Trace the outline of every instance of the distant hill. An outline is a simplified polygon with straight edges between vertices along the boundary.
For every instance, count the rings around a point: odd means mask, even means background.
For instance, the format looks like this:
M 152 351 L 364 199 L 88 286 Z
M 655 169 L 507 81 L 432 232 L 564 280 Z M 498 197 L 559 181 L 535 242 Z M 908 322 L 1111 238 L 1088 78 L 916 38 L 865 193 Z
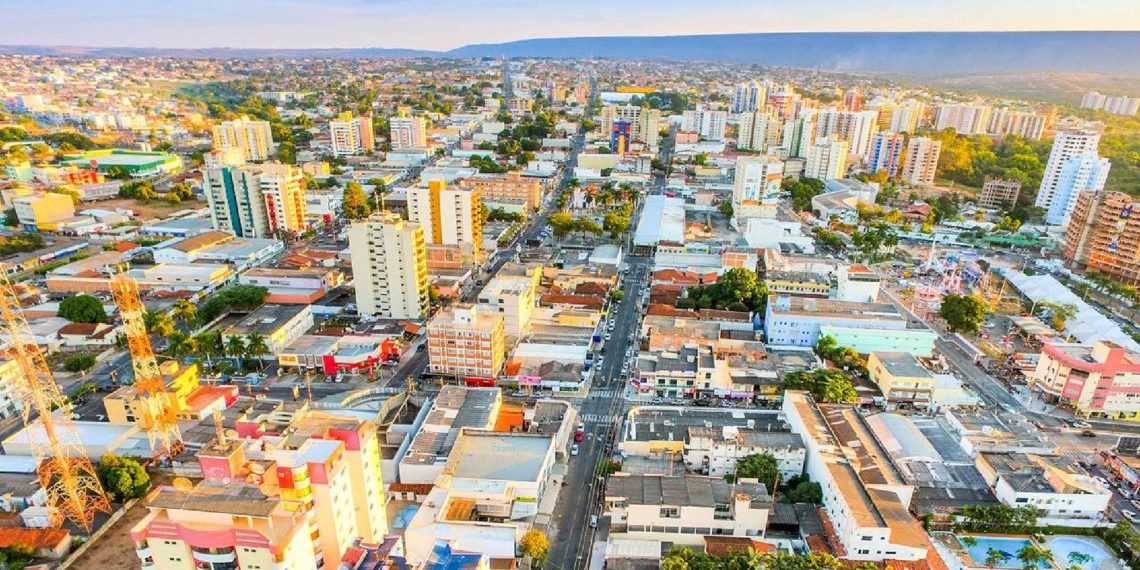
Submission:
M 1091 32 L 932 32 L 772 33 L 672 36 L 588 37 L 533 39 L 494 44 L 474 44 L 443 52 L 403 49 L 366 48 L 352 49 L 253 49 L 215 48 L 197 49 L 0 46 L 0 53 L 13 53 L 107 57 L 153 56 L 198 58 L 327 57 L 343 58 L 488 57 L 533 57 L 692 60 L 722 61 L 843 71 L 868 71 L 925 75 L 1020 72 L 1085 72 L 1140 76 L 1140 32 L 1095 31 Z

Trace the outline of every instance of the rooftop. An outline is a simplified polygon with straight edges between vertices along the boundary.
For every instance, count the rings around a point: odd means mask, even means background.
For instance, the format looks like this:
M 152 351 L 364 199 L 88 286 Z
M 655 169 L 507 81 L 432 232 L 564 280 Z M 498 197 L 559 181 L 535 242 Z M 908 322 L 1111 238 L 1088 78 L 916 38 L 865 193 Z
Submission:
M 893 377 L 911 378 L 925 378 L 933 380 L 933 374 L 924 367 L 912 354 L 905 352 L 873 352 L 872 354 L 882 365 L 885 370 Z
M 265 335 L 269 335 L 283 326 L 288 322 L 309 309 L 309 305 L 276 305 L 266 304 L 256 309 L 225 330 L 224 335 L 248 335 L 252 333 L 259 333 Z
M 719 505 L 732 505 L 735 493 L 737 497 L 744 496 L 750 501 L 753 508 L 770 508 L 771 498 L 762 484 L 737 482 L 734 486 L 722 478 L 691 475 L 677 476 L 616 474 L 610 478 L 606 485 L 606 497 L 624 497 L 628 505 L 677 505 L 713 508 Z
M 904 320 L 895 306 L 889 303 L 869 303 L 810 298 L 794 296 L 776 295 L 769 295 L 769 309 L 773 314 L 782 315 L 795 315 L 817 317 L 841 317 L 851 319 L 886 320 Z
M 533 482 L 538 480 L 546 466 L 547 459 L 552 453 L 554 442 L 552 435 L 543 435 L 489 432 L 463 430 L 449 459 L 449 472 L 456 478 Z
M 625 424 L 623 440 L 632 441 L 683 441 L 692 427 L 719 429 L 729 425 L 761 432 L 787 432 L 788 429 L 776 410 L 704 409 L 689 407 L 644 406 L 633 408 L 629 413 L 629 420 Z
M 190 491 L 184 491 L 164 486 L 153 496 L 148 504 L 149 508 L 156 508 L 236 515 L 264 518 L 269 517 L 280 504 L 280 499 L 268 497 L 255 485 L 236 483 L 221 484 L 203 483 Z

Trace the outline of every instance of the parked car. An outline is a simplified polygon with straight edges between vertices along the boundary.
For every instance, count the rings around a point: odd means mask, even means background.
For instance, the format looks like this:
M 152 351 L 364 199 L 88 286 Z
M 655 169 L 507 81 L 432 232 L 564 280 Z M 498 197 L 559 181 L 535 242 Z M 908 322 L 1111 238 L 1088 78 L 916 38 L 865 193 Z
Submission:
M 571 456 L 575 456 L 578 455 L 579 451 L 579 447 L 577 444 L 573 444 L 571 448 L 570 453 Z
M 598 523 L 598 517 L 596 514 L 590 516 L 589 524 L 590 528 L 596 528 Z
M 1086 437 L 1093 437 L 1093 438 L 1097 437 L 1097 434 L 1093 431 L 1089 429 L 1086 429 L 1081 432 L 1081 436 Z
M 1134 523 L 1140 522 L 1140 519 L 1135 512 L 1128 510 L 1122 510 L 1122 515 L 1130 521 Z

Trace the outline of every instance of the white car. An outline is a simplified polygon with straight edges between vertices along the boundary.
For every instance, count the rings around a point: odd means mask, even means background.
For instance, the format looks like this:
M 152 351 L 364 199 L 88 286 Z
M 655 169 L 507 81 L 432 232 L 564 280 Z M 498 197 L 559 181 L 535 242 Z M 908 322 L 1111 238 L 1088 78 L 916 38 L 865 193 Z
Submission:
M 1123 516 L 1133 523 L 1140 522 L 1140 519 L 1135 512 L 1128 510 L 1122 510 L 1121 512 Z
M 575 456 L 578 455 L 579 451 L 579 447 L 577 444 L 573 444 L 571 448 L 570 453 L 571 456 Z
M 607 342 L 611 340 L 612 335 L 609 333 L 608 333 L 604 336 L 604 340 L 607 341 Z

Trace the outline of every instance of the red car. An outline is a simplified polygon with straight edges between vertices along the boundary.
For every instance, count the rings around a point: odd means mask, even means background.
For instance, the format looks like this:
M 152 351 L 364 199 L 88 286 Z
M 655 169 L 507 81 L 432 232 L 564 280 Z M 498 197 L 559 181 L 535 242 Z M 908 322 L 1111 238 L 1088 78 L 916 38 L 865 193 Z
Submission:
M 575 442 L 579 442 L 583 441 L 584 437 L 584 433 L 580 431 L 575 433 L 574 440 Z

